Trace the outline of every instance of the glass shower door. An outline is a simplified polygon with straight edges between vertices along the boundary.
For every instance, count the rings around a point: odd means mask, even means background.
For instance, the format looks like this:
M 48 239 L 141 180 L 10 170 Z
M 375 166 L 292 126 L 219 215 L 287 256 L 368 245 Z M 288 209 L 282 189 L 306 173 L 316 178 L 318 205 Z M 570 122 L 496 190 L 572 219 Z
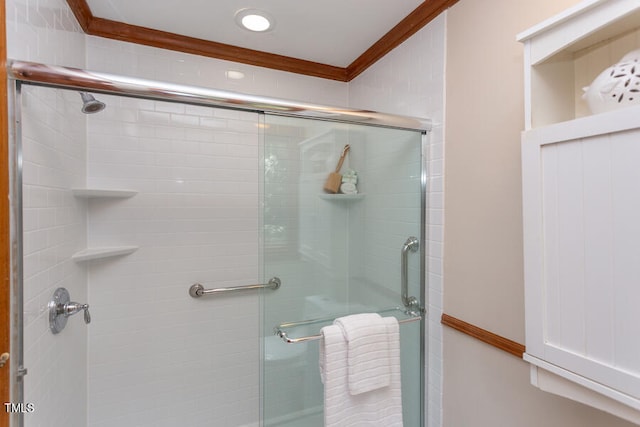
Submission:
M 225 427 L 256 426 L 259 422 L 260 299 L 255 292 L 195 298 L 188 291 L 197 282 L 210 289 L 259 283 L 259 115 L 255 113 L 104 94 L 95 96 L 107 105 L 104 111 L 88 116 L 81 112 L 82 98 L 76 91 L 24 85 L 19 99 L 21 108 L 24 260 L 24 320 L 24 349 L 25 355 L 24 400 L 36 409 L 23 415 L 24 426 L 117 427 Z M 91 322 L 86 324 L 81 313 L 69 318 L 65 329 L 51 333 L 49 303 L 57 288 L 67 288 L 72 301 L 90 304 Z
M 263 243 L 263 279 L 276 276 L 283 280 L 279 292 L 266 292 L 263 296 L 264 337 L 263 356 L 263 394 L 262 417 L 265 427 L 278 426 L 314 427 L 323 425 L 323 390 L 319 370 L 319 339 L 289 344 L 273 333 L 279 326 L 291 339 L 318 335 L 323 326 L 331 324 L 334 318 L 350 314 L 374 312 L 404 320 L 409 318 L 403 311 L 401 287 L 402 276 L 406 277 L 408 295 L 423 301 L 424 211 L 422 136 L 421 132 L 267 115 L 264 122 Z M 404 426 L 417 427 L 422 426 L 423 378 L 423 335 L 421 321 L 400 325 L 403 411 Z M 329 174 L 334 171 L 346 144 L 350 147 L 341 170 L 345 185 L 338 194 L 327 193 L 323 188 Z M 417 243 L 407 244 L 409 237 L 416 237 Z M 401 258 L 404 253 L 406 263 L 404 273 Z

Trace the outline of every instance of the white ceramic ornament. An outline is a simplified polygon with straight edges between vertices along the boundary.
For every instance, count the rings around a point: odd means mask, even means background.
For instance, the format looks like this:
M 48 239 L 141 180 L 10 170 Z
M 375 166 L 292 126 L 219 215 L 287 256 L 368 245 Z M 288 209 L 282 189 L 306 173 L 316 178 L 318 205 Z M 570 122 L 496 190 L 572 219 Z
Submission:
M 592 82 L 590 86 L 583 88 L 584 92 L 583 97 L 586 101 L 592 113 L 599 113 L 613 110 L 628 106 L 640 104 L 640 49 L 632 51 L 627 54 L 617 63 L 606 69 Z

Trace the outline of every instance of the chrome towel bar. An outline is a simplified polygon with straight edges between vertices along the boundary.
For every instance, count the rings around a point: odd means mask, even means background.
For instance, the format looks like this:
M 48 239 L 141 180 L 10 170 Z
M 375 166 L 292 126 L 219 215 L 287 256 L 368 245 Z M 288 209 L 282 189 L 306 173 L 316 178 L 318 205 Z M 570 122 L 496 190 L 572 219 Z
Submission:
M 205 289 L 204 286 L 199 283 L 193 284 L 189 289 L 189 295 L 194 298 L 199 298 L 203 296 L 242 291 L 261 289 L 268 289 L 277 290 L 281 285 L 281 280 L 277 277 L 273 277 L 265 284 L 257 284 L 232 287 L 209 289 Z
M 318 323 L 332 322 L 334 318 L 328 318 L 322 319 L 307 320 L 298 322 L 282 323 L 274 328 L 275 335 L 279 336 L 284 342 L 293 344 L 310 341 L 320 340 L 323 336 L 320 334 L 294 338 L 289 337 L 283 329 L 286 328 L 307 325 Z M 422 320 L 422 313 L 414 311 L 409 311 L 399 308 L 392 309 L 386 310 L 378 313 L 382 314 L 386 312 L 400 311 L 411 317 L 405 319 L 399 319 L 397 323 L 402 324 L 410 323 Z

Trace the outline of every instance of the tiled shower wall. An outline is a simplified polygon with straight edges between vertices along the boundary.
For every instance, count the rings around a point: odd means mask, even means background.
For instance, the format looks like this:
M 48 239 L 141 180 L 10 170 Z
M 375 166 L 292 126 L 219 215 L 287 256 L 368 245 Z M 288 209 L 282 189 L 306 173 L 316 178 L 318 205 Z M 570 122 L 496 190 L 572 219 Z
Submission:
M 72 262 L 69 256 L 85 245 L 86 225 L 83 202 L 73 198 L 68 188 L 84 184 L 86 151 L 84 143 L 85 135 L 84 115 L 79 112 L 79 97 L 76 93 L 66 96 L 46 89 L 24 88 L 24 114 L 23 129 L 24 157 L 24 282 L 25 364 L 29 372 L 24 378 L 25 401 L 34 403 L 34 413 L 24 414 L 28 426 L 44 426 L 60 425 L 84 427 L 86 423 L 86 360 L 87 328 L 82 321 L 82 314 L 69 320 L 67 328 L 57 337 L 49 332 L 47 304 L 57 286 L 67 287 L 74 301 L 87 302 L 87 284 L 86 267 Z M 85 37 L 64 0 L 6 0 L 8 57 L 41 62 L 74 66 L 85 66 Z
M 33 61 L 57 65 L 62 65 L 81 68 L 85 66 L 85 53 L 86 37 L 82 31 L 73 14 L 64 0 L 6 0 L 7 48 L 7 58 Z
M 270 335 L 272 326 L 283 322 L 333 317 L 350 313 L 387 309 L 400 305 L 399 292 L 399 249 L 409 235 L 420 235 L 420 133 L 375 127 L 355 126 L 288 118 L 267 117 L 265 147 L 268 163 L 278 163 L 276 172 L 267 174 L 265 182 L 266 226 L 278 225 L 278 231 L 266 235 L 265 266 L 267 277 L 276 272 L 283 280 L 283 288 L 266 296 L 268 309 L 265 313 L 265 332 Z M 268 359 L 265 369 L 265 419 L 282 419 L 284 415 L 308 415 L 322 412 L 322 386 L 318 377 L 318 342 L 288 345 L 279 340 L 271 344 L 268 337 L 266 347 L 267 355 L 289 355 L 285 360 Z M 419 377 L 411 374 L 419 371 L 419 327 L 415 324 L 401 327 L 403 366 L 404 419 L 407 426 L 417 426 L 419 417 Z M 344 166 L 358 170 L 360 198 L 354 199 L 342 195 L 332 196 L 323 193 L 322 188 L 329 172 L 333 171 L 341 150 L 348 143 L 351 147 Z M 410 261 L 411 295 L 419 294 L 419 255 L 414 255 Z M 293 337 L 317 334 L 321 324 L 290 328 L 286 331 Z M 319 425 L 296 419 L 295 426 Z
M 195 299 L 187 294 L 192 283 L 201 283 L 207 288 L 258 283 L 258 157 L 258 114 L 107 96 L 100 96 L 108 104 L 105 111 L 90 117 L 88 124 L 88 183 L 90 187 L 133 189 L 140 192 L 129 200 L 93 199 L 88 204 L 88 240 L 91 247 L 131 245 L 140 247 L 131 255 L 92 262 L 89 273 L 90 297 L 95 306 L 89 340 L 88 364 L 89 392 L 88 426 L 170 427 L 178 424 L 191 425 L 241 426 L 255 423 L 259 417 L 258 325 L 260 321 L 258 299 L 254 293 Z
M 99 71 L 162 81 L 234 91 L 249 94 L 304 101 L 319 104 L 345 106 L 348 102 L 348 95 L 346 83 L 301 75 L 199 56 L 95 37 L 87 36 L 87 61 L 86 68 Z M 245 76 L 241 79 L 234 79 L 227 77 L 227 71 L 239 71 Z
M 24 330 L 25 354 L 24 365 L 29 370 L 24 379 L 25 401 L 34 404 L 34 411 L 25 415 L 29 426 L 42 426 L 61 425 L 83 427 L 86 419 L 87 386 L 84 378 L 87 364 L 87 328 L 80 314 L 68 319 L 67 326 L 60 334 L 54 336 L 49 330 L 49 314 L 47 305 L 57 287 L 63 287 L 68 290 L 73 301 L 87 302 L 87 271 L 85 266 L 72 261 L 71 255 L 84 248 L 86 238 L 86 204 L 71 194 L 70 188 L 84 186 L 86 155 L 84 120 L 79 110 L 71 111 L 80 97 L 74 93 L 65 94 L 44 88 L 26 87 L 23 91 L 23 206 L 24 270 Z
M 444 137 L 443 132 L 444 110 L 444 98 L 446 11 L 379 61 L 349 84 L 349 98 L 351 106 L 420 117 L 429 117 L 433 122 L 433 131 L 429 134 L 427 215 L 429 248 L 426 262 L 428 267 L 428 337 L 427 348 L 428 394 L 427 417 L 429 427 L 437 427 L 442 425 L 441 413 L 442 403 L 442 329 L 441 325 L 443 281 L 442 272 L 442 261 L 444 188 L 443 183 L 444 161 Z
M 7 0 L 8 57 L 84 68 L 161 80 L 206 86 L 248 93 L 309 101 L 315 103 L 335 105 L 348 105 L 402 114 L 431 117 L 436 125 L 430 136 L 429 179 L 430 196 L 428 217 L 431 225 L 429 229 L 429 305 L 430 311 L 429 334 L 429 386 L 430 390 L 429 413 L 430 427 L 440 426 L 441 366 L 440 324 L 442 279 L 441 273 L 443 138 L 442 134 L 445 18 L 441 16 L 349 84 L 302 76 L 233 63 L 85 36 L 81 32 L 64 0 Z M 102 209 L 97 205 L 106 203 L 93 201 L 89 209 L 105 212 L 116 211 L 117 203 Z M 226 78 L 226 70 L 243 71 L 246 77 L 239 81 Z M 74 375 L 83 365 L 75 365 L 72 369 L 57 372 L 58 376 Z M 98 261 L 93 268 L 106 268 L 118 264 L 111 261 Z M 36 323 L 42 332 L 48 327 L 43 320 Z M 138 307 L 120 307 L 121 312 Z M 142 250 L 132 258 L 145 254 Z M 112 289 L 105 285 L 105 293 Z M 234 298 L 229 307 L 238 302 Z M 73 408 L 81 404 L 76 400 Z M 157 111 L 148 108 L 149 113 Z
M 208 287 L 258 283 L 258 254 L 241 252 L 259 248 L 257 228 L 259 221 L 257 116 L 244 117 L 244 126 L 239 127 L 238 113 L 221 110 L 209 110 L 200 117 L 191 106 L 182 111 L 179 104 L 131 105 L 133 101 L 121 100 L 125 109 L 109 123 L 110 107 L 89 122 L 89 182 L 95 185 L 132 186 L 144 192 L 158 192 L 157 185 L 166 186 L 164 198 L 149 202 L 137 196 L 126 202 L 143 204 L 113 220 L 96 205 L 90 207 L 89 239 L 101 244 L 113 244 L 122 237 L 128 245 L 135 229 L 143 237 L 143 246 L 120 266 L 92 268 L 90 298 L 114 309 L 122 302 L 113 286 L 120 290 L 128 288 L 142 269 L 134 263 L 142 256 L 144 277 L 138 277 L 141 289 L 129 292 L 138 314 L 118 311 L 120 326 L 109 325 L 96 336 L 90 335 L 89 358 L 89 417 L 91 426 L 110 425 L 108 415 L 119 398 L 116 379 L 108 373 L 121 369 L 140 379 L 138 391 L 151 390 L 131 400 L 132 408 L 120 409 L 119 426 L 144 425 L 142 420 L 151 419 L 154 426 L 166 419 L 173 426 L 177 421 L 166 416 L 154 417 L 154 411 L 170 410 L 168 388 L 172 378 L 162 375 L 158 391 L 154 380 L 163 360 L 178 371 L 192 370 L 180 391 L 184 405 L 189 405 L 189 382 L 203 385 L 195 388 L 203 398 L 187 424 L 200 425 L 203 417 L 215 420 L 218 426 L 253 425 L 259 419 L 258 406 L 260 377 L 258 372 L 259 298 L 256 293 L 192 300 L 187 294 L 188 285 L 201 280 Z M 346 103 L 346 84 L 113 41 L 88 37 L 87 68 L 145 78 L 337 105 Z M 179 306 L 173 309 L 177 317 L 187 319 L 187 311 L 199 308 L 202 325 L 171 325 L 175 320 L 171 315 L 162 326 L 167 346 L 171 348 L 171 360 L 147 358 L 152 365 L 137 373 L 135 360 L 125 353 L 110 361 L 101 356 L 95 365 L 92 358 L 103 353 L 105 341 L 117 345 L 161 333 L 148 322 L 173 300 Z M 226 202 L 226 210 L 199 205 L 204 194 L 178 195 L 194 185 L 196 192 L 214 191 L 208 204 Z M 144 221 L 145 209 L 163 217 L 155 229 Z M 226 78 L 227 70 L 242 71 L 246 77 L 239 81 Z M 134 331 L 121 327 L 132 322 L 132 316 L 139 316 L 145 326 L 133 326 Z M 127 156 L 137 159 L 141 151 L 155 151 L 154 158 L 127 161 Z M 172 219 L 182 220 L 182 229 L 165 230 Z M 253 132 L 254 141 L 242 141 L 233 133 L 238 130 L 246 136 Z M 171 235 L 179 239 L 180 247 L 172 250 L 167 246 Z M 115 122 L 126 122 L 121 135 L 114 135 Z M 150 304 L 143 301 L 150 291 L 160 300 Z M 203 163 L 200 156 L 211 154 L 210 163 Z M 225 171 L 222 177 L 210 174 L 221 168 Z M 221 213 L 219 221 L 205 220 Z M 197 366 L 203 363 L 208 367 L 199 373 Z M 219 227 L 217 235 L 206 227 Z M 166 202 L 172 209 L 158 209 Z M 216 378 L 216 384 L 209 384 L 207 378 Z M 105 212 L 119 212 L 114 206 Z M 118 231 L 118 225 L 125 225 L 125 231 Z M 206 241 L 216 242 L 207 249 Z M 160 230 L 170 233 L 161 238 Z M 238 237 L 243 244 L 237 249 Z M 204 317 L 208 311 L 215 317 Z M 136 178 L 134 182 L 122 177 Z M 134 222 L 128 220 L 133 212 Z

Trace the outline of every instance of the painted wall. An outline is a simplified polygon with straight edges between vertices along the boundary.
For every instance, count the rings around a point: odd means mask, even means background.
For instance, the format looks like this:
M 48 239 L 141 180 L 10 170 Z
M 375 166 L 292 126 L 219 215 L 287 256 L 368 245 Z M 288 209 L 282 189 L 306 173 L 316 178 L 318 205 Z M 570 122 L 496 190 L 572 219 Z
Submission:
M 523 47 L 515 41 L 516 34 L 576 3 L 572 0 L 555 1 L 495 0 L 480 2 L 462 0 L 449 10 L 447 24 L 446 180 L 444 273 L 445 279 L 444 309 L 446 313 L 519 342 L 524 342 L 524 321 L 520 159 L 520 132 L 524 129 L 523 70 Z M 451 330 L 446 330 L 444 336 L 444 426 L 474 425 L 493 426 L 626 426 L 631 424 L 588 407 L 540 391 L 529 384 L 529 369 L 526 363 Z

